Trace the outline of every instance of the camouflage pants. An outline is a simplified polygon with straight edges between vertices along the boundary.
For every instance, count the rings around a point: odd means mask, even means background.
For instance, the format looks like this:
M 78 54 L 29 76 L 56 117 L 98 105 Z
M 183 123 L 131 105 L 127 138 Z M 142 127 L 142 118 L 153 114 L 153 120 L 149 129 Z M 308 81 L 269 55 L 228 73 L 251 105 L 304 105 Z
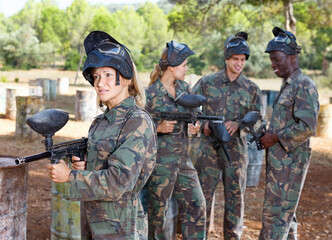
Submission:
M 244 196 L 246 185 L 246 174 L 248 163 L 248 158 L 246 152 L 234 151 L 232 147 L 227 149 L 231 158 L 233 165 L 228 161 L 221 147 L 217 152 L 207 137 L 201 137 L 200 145 L 198 149 L 195 167 L 196 167 L 204 195 L 206 200 L 207 210 L 207 231 L 210 223 L 211 207 L 213 198 L 220 176 L 220 168 L 222 171 L 222 179 L 224 186 L 225 205 L 224 214 L 224 239 L 240 239 L 243 231 L 244 203 Z
M 262 220 L 263 224 L 259 239 L 264 240 L 276 240 L 297 239 L 297 224 L 295 214 L 309 165 L 311 151 L 309 148 L 303 149 L 298 148 L 292 153 L 285 154 L 285 158 L 279 159 L 273 153 L 282 152 L 282 150 L 276 151 L 267 151 L 266 187 Z
M 179 207 L 179 211 L 181 223 L 182 239 L 205 239 L 206 215 L 206 208 L 204 196 L 201 188 L 197 174 L 190 159 L 189 159 L 180 164 L 156 164 L 155 168 L 149 180 L 149 198 L 148 219 L 149 239 L 163 239 L 168 240 L 165 232 L 166 214 L 172 195 L 177 200 Z

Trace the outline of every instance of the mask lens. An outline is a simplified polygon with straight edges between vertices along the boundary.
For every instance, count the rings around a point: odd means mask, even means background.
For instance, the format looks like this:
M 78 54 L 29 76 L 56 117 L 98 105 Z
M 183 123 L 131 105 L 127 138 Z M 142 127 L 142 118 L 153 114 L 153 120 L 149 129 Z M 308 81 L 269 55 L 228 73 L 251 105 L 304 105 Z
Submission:
M 180 52 L 181 51 L 185 48 L 185 45 L 182 44 L 175 41 L 171 41 L 173 42 L 173 47 Z
M 103 54 L 107 55 L 111 54 L 114 55 L 118 55 L 121 49 L 119 46 L 113 43 L 103 43 L 98 46 L 98 50 Z
M 288 36 L 283 34 L 280 34 L 276 37 L 275 37 L 274 41 L 277 42 L 279 42 L 289 44 L 290 42 L 290 40 Z

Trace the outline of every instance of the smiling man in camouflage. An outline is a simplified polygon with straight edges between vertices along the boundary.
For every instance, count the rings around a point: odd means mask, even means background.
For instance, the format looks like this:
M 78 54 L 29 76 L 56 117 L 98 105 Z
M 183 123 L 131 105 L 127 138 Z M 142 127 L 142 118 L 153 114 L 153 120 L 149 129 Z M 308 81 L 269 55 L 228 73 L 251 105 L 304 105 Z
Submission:
M 272 30 L 275 38 L 269 42 L 265 52 L 270 53 L 271 66 L 275 74 L 284 80 L 283 81 L 280 91 L 273 105 L 273 112 L 268 131 L 265 134 L 261 139 L 262 143 L 267 150 L 266 188 L 262 221 L 263 221 L 263 227 L 260 234 L 260 239 L 271 240 L 297 239 L 296 232 L 296 220 L 295 213 L 299 200 L 308 168 L 311 154 L 310 141 L 310 137 L 315 134 L 317 125 L 317 118 L 319 110 L 318 93 L 314 81 L 307 76 L 303 74 L 299 66 L 298 54 L 300 53 L 301 49 L 297 44 L 295 36 L 291 33 L 276 27 Z
M 210 136 L 212 132 L 209 127 L 209 122 L 202 123 L 203 130 L 197 150 L 197 154 L 195 166 L 197 170 L 206 201 L 207 209 L 207 229 L 208 229 L 211 212 L 212 199 L 219 180 L 221 170 L 223 177 L 225 204 L 224 213 L 224 239 L 240 239 L 243 231 L 244 205 L 244 195 L 246 187 L 246 173 L 249 160 L 246 140 L 246 136 L 240 133 L 243 127 L 240 123 L 242 118 L 250 111 L 260 111 L 261 106 L 260 101 L 260 91 L 257 85 L 246 77 L 242 72 L 246 62 L 249 58 L 250 54 L 250 50 L 246 41 L 248 38 L 248 34 L 244 32 L 240 32 L 226 39 L 224 46 L 224 55 L 226 66 L 222 71 L 202 77 L 193 88 L 193 92 L 204 95 L 207 99 L 207 103 L 203 105 L 202 111 L 204 115 L 216 115 L 225 117 L 225 126 L 231 137 L 231 141 L 224 145 L 229 154 L 231 161 L 228 160 L 223 149 L 218 146 L 218 142 L 211 139 Z

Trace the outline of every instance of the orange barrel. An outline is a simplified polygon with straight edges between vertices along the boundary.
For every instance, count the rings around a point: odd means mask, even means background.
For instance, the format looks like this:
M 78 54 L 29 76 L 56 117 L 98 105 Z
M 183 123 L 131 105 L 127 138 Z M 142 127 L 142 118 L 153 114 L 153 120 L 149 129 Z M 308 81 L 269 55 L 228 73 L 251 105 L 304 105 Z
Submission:
M 76 91 L 75 112 L 75 120 L 77 121 L 90 122 L 96 117 L 97 113 L 96 92 L 93 90 L 78 90 Z
M 321 105 L 320 108 L 318 116 L 317 132 L 317 136 L 329 138 L 332 138 L 332 104 L 328 104 L 326 105 Z
M 14 159 L 10 157 L 0 157 L 0 239 L 9 239 L 26 240 L 26 230 L 27 208 L 27 190 L 28 168 L 28 164 L 16 165 Z
M 17 108 L 16 117 L 16 121 L 15 136 L 18 138 L 23 138 L 32 140 L 38 138 L 40 135 L 29 127 L 26 122 L 27 118 L 28 118 L 34 114 L 44 109 L 44 102 L 42 97 L 28 96 L 17 96 L 16 99 L 16 110 Z

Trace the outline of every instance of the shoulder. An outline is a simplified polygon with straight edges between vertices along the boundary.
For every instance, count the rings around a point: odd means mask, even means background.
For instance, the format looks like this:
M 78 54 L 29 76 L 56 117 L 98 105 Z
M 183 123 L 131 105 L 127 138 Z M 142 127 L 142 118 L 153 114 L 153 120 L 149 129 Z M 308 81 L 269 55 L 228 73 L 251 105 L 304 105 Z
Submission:
M 294 84 L 299 93 L 300 92 L 306 92 L 310 94 L 314 94 L 317 93 L 317 87 L 315 82 L 308 76 L 302 73 L 300 74 L 299 74 Z
M 126 118 L 128 123 L 134 125 L 134 126 L 147 125 L 145 124 L 149 125 L 153 124 L 153 121 L 151 115 L 146 110 L 139 106 L 135 105 L 132 110 L 128 115 Z
M 244 84 L 244 86 L 249 90 L 247 91 L 254 92 L 252 91 L 256 92 L 260 91 L 259 86 L 254 82 L 245 76 L 243 75 L 242 81 Z
M 202 85 L 206 84 L 210 84 L 223 78 L 223 71 L 219 72 L 218 72 L 204 76 L 203 77 L 199 79 L 197 83 Z

